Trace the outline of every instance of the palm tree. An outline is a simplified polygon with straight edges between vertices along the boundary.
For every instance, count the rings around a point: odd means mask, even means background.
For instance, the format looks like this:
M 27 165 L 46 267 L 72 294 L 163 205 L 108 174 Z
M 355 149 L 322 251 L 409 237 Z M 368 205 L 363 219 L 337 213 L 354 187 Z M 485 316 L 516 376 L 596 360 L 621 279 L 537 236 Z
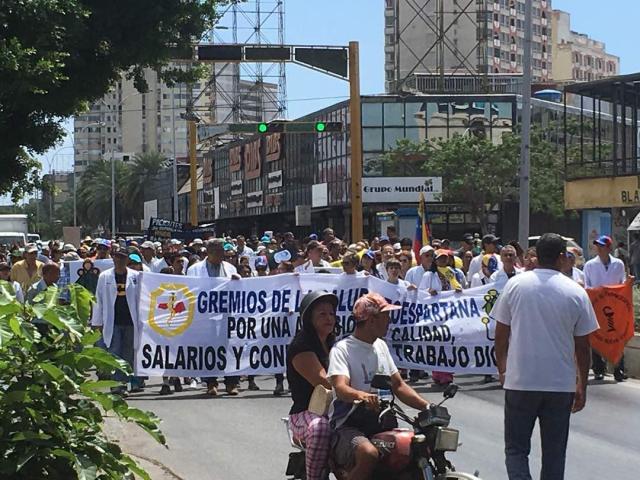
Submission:
M 95 227 L 99 225 L 110 228 L 111 222 L 111 200 L 112 196 L 111 187 L 111 161 L 102 159 L 91 163 L 89 167 L 79 180 L 77 188 L 77 213 L 81 225 L 88 227 Z M 122 206 L 121 195 L 123 188 L 123 180 L 125 172 L 125 165 L 120 161 L 114 161 L 115 175 L 116 220 L 124 214 Z
M 122 199 L 124 204 L 137 220 L 143 218 L 144 189 L 145 183 L 154 178 L 168 163 L 167 158 L 158 152 L 150 152 L 136 155 L 131 162 L 127 164 L 122 182 Z

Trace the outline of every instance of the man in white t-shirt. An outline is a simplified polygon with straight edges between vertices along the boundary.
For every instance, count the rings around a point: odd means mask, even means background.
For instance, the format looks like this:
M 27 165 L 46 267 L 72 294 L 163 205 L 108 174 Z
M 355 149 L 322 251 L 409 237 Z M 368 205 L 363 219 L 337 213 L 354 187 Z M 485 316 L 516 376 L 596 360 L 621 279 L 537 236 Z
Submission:
M 542 449 L 541 479 L 560 479 L 564 477 L 565 460 L 571 411 L 575 413 L 584 409 L 590 357 L 589 334 L 598 329 L 595 313 L 585 290 L 560 272 L 566 261 L 566 241 L 556 234 L 544 234 L 536 244 L 539 268 L 517 275 L 506 284 L 490 314 L 496 321 L 495 348 L 498 371 L 505 390 L 505 446 L 507 474 L 510 480 L 530 479 L 528 459 L 534 422 L 539 418 Z
M 430 281 L 423 282 L 423 277 L 426 276 L 431 277 L 435 275 L 431 271 L 431 267 L 433 263 L 435 251 L 433 247 L 426 245 L 421 248 L 419 252 L 419 259 L 420 264 L 409 269 L 406 274 L 404 280 L 418 287 L 422 284 L 432 285 Z M 437 294 L 437 289 L 433 287 L 429 288 L 430 293 L 434 295 Z
M 497 289 L 502 289 L 511 278 L 523 271 L 518 269 L 515 264 L 517 257 L 516 249 L 510 245 L 505 245 L 500 252 L 500 258 L 502 262 L 502 268 L 491 275 L 490 279 Z
M 391 305 L 380 294 L 370 293 L 361 297 L 354 306 L 354 314 L 356 325 L 354 334 L 338 342 L 331 350 L 327 375 L 334 389 L 334 399 L 329 412 L 331 425 L 335 430 L 332 444 L 334 458 L 339 467 L 353 466 L 349 473 L 349 480 L 368 479 L 376 466 L 378 459 L 378 452 L 364 433 L 376 425 L 379 408 L 379 399 L 377 394 L 372 392 L 371 381 L 375 375 L 383 375 L 391 377 L 391 387 L 396 397 L 410 407 L 422 410 L 428 408 L 429 403 L 413 390 L 401 377 L 384 340 L 387 333 L 389 322 L 389 311 L 399 309 L 399 306 Z
M 613 242 L 611 238 L 605 235 L 603 235 L 593 241 L 597 252 L 597 256 L 587 262 L 584 267 L 584 283 L 586 288 L 594 288 L 606 285 L 617 285 L 625 283 L 627 276 L 624 264 L 621 260 L 611 255 Z M 597 351 L 592 350 L 592 366 L 595 380 L 603 380 L 606 369 L 606 361 Z M 619 382 L 623 382 L 627 377 L 624 371 L 624 355 L 618 364 L 614 366 L 614 379 Z

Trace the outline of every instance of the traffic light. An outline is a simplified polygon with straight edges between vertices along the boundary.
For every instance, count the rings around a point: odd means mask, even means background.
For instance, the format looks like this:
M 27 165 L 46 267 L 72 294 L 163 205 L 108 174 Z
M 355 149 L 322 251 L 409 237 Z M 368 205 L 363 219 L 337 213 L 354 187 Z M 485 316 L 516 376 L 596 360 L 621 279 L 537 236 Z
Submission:
M 277 121 L 271 122 L 251 123 L 229 124 L 228 131 L 232 133 L 266 134 L 279 133 L 328 133 L 343 132 L 343 122 L 299 122 Z

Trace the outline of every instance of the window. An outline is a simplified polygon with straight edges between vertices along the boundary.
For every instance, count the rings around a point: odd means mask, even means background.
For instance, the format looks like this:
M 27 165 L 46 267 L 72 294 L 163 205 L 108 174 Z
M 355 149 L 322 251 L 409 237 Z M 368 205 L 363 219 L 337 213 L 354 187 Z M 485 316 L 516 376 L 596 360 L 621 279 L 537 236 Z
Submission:
M 362 103 L 362 122 L 363 126 L 382 126 L 382 103 Z

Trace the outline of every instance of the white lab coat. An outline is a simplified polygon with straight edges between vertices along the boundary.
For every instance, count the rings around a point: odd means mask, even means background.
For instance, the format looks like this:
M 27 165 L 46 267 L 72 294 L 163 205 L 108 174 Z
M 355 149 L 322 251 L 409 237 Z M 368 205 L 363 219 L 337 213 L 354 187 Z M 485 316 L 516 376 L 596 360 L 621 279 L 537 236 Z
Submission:
M 93 308 L 91 323 L 92 326 L 101 326 L 104 343 L 108 349 L 112 341 L 114 324 L 115 304 L 117 296 L 117 286 L 115 278 L 115 270 L 112 268 L 101 273 L 98 279 L 96 290 L 96 303 Z M 134 327 L 134 346 L 137 346 L 138 340 L 138 309 L 140 278 L 140 272 L 127 268 L 127 276 L 125 288 L 125 292 L 131 315 Z
M 192 277 L 207 277 L 209 276 L 206 264 L 207 259 L 196 263 L 189 267 L 187 271 L 186 275 Z M 236 268 L 231 264 L 223 260 L 222 265 L 224 272 L 224 277 L 231 278 L 232 275 L 237 274 Z

